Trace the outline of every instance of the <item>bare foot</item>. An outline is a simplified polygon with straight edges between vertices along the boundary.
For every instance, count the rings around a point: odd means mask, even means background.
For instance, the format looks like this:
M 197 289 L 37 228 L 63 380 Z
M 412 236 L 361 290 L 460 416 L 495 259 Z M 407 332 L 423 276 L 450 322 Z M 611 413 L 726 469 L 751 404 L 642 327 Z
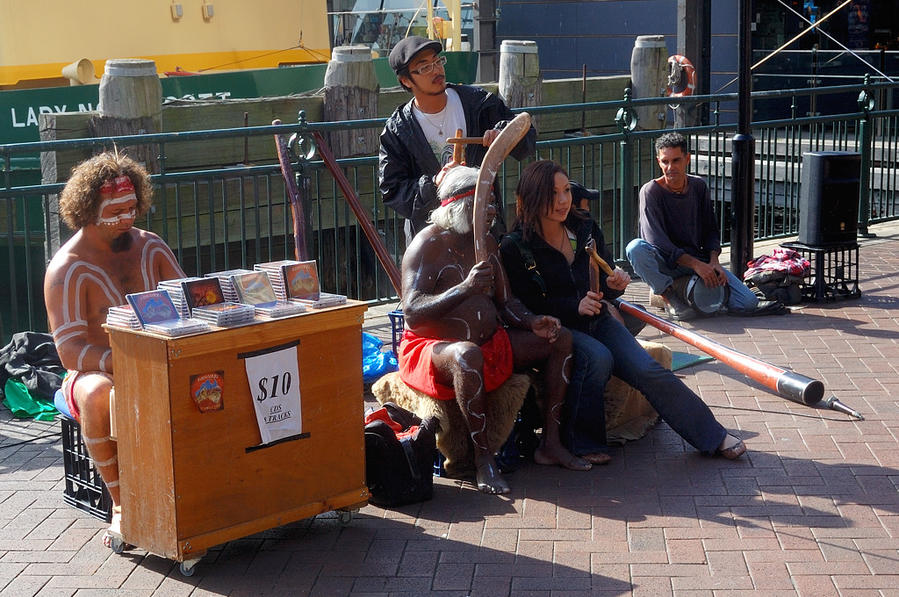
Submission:
M 492 458 L 476 465 L 476 478 L 478 490 L 484 493 L 491 494 L 506 494 L 510 492 L 510 488 L 499 472 L 498 467 Z
M 534 460 L 537 464 L 546 465 L 556 465 L 561 466 L 569 470 L 582 471 L 589 471 L 592 467 L 591 463 L 583 459 L 572 454 L 561 445 L 550 447 L 545 444 L 541 444 L 536 450 L 534 454 Z
M 121 520 L 122 516 L 121 511 L 121 506 L 113 506 L 110 526 L 104 534 L 103 539 L 104 546 L 108 548 L 112 547 L 113 540 L 122 540 L 121 529 Z
M 594 465 L 604 465 L 609 463 L 613 458 L 607 453 L 598 452 L 596 453 L 581 455 L 582 459 Z

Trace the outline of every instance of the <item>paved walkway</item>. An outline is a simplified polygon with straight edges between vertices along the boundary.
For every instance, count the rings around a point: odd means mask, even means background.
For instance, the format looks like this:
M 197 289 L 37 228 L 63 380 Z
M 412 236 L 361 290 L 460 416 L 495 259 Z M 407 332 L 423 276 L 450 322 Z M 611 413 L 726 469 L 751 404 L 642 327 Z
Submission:
M 59 424 L 16 421 L 2 408 L 0 416 L 0 597 L 91 595 L 275 595 L 620 596 L 874 596 L 899 595 L 899 341 L 899 225 L 872 226 L 879 238 L 861 242 L 860 300 L 809 305 L 789 315 L 746 319 L 723 317 L 685 324 L 726 345 L 823 381 L 828 392 L 865 414 L 865 421 L 783 400 L 721 363 L 708 363 L 685 370 L 682 378 L 701 395 L 724 425 L 743 434 L 751 451 L 737 463 L 700 456 L 662 423 L 641 440 L 613 450 L 614 463 L 583 474 L 530 464 L 508 477 L 513 489 L 509 497 L 482 496 L 470 484 L 437 478 L 432 501 L 391 511 L 368 506 L 345 528 L 331 513 L 227 544 L 209 553 L 191 578 L 182 577 L 174 563 L 138 550 L 116 556 L 101 546 L 102 522 L 63 504 Z M 648 327 L 640 337 L 660 341 L 679 351 L 699 353 L 688 345 Z M 368 328 L 389 338 L 385 309 L 374 309 Z M 645 302 L 646 286 L 635 282 L 627 296 Z

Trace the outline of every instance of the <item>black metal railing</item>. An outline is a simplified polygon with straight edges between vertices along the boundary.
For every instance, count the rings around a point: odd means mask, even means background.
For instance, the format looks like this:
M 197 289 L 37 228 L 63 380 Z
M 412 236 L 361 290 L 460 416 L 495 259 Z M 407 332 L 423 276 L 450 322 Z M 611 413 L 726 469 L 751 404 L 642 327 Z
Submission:
M 168 156 L 177 148 L 200 152 L 213 141 L 230 140 L 241 146 L 250 138 L 260 144 L 276 134 L 296 134 L 303 143 L 302 156 L 294 156 L 294 170 L 300 178 L 311 254 L 318 261 L 323 289 L 372 302 L 395 300 L 395 293 L 334 180 L 321 161 L 306 154 L 313 132 L 383 127 L 384 119 L 310 124 L 301 116 L 296 124 L 0 145 L 0 334 L 4 343 L 14 331 L 47 329 L 41 289 L 45 263 L 70 233 L 59 223 L 55 200 L 64 183 L 28 184 L 18 180 L 14 165 L 41 155 L 87 155 L 106 148 L 155 145 L 159 155 L 154 208 L 139 225 L 157 233 L 171 245 L 186 273 L 199 274 L 293 256 L 293 233 L 289 203 L 272 142 L 270 157 L 254 164 L 236 164 L 176 171 Z M 813 150 L 859 151 L 863 157 L 858 227 L 899 217 L 896 191 L 899 181 L 899 107 L 879 106 L 870 98 L 897 96 L 899 84 L 868 82 L 864 84 L 757 92 L 752 95 L 757 115 L 766 102 L 789 102 L 791 116 L 753 123 L 756 144 L 755 239 L 793 236 L 798 228 L 802 152 Z M 668 113 L 669 128 L 679 110 L 702 106 L 709 121 L 678 129 L 689 137 L 692 151 L 691 171 L 708 179 L 725 243 L 730 240 L 730 140 L 736 125 L 728 120 L 736 101 L 736 93 L 676 98 L 631 99 L 527 108 L 532 115 L 570 114 L 573 130 L 579 130 L 583 112 L 598 110 L 616 114 L 617 132 L 540 138 L 535 157 L 558 160 L 574 179 L 601 192 L 590 208 L 601 223 L 617 259 L 634 234 L 638 186 L 657 175 L 652 143 L 659 130 L 639 130 L 635 109 L 650 106 Z M 404 249 L 401 220 L 383 205 L 377 186 L 377 156 L 338 159 L 390 254 L 399 263 Z M 509 159 L 499 173 L 502 195 L 502 212 L 509 225 L 514 217 L 514 191 L 522 165 Z M 827 114 L 809 115 L 800 111 L 809 94 L 859 97 L 859 102 L 823 103 L 836 108 Z

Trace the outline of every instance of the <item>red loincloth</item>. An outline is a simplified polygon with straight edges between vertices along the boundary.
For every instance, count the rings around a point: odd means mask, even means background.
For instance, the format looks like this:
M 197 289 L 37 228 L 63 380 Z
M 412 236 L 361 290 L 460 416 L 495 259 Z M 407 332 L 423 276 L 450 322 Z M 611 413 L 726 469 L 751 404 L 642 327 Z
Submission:
M 64 378 L 61 387 L 65 400 L 66 404 L 73 419 L 80 424 L 80 413 L 74 395 L 74 387 L 77 379 L 81 372 L 70 370 Z
M 454 388 L 440 383 L 436 380 L 436 371 L 432 363 L 432 352 L 434 345 L 450 341 L 417 336 L 409 330 L 405 330 L 400 344 L 398 358 L 400 375 L 404 382 L 411 387 L 439 400 L 451 400 L 455 398 Z M 485 391 L 489 392 L 499 387 L 512 375 L 514 363 L 512 349 L 508 335 L 504 328 L 499 327 L 490 339 L 480 346 L 484 362 L 483 370 Z

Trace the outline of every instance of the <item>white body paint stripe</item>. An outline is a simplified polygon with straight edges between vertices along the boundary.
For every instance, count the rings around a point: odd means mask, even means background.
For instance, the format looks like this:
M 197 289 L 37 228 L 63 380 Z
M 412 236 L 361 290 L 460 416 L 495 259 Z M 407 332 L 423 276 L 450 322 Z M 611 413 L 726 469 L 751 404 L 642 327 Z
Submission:
M 103 467 L 111 465 L 117 462 L 117 456 L 113 456 L 113 457 L 107 460 L 101 461 L 94 460 L 94 464 L 99 467 Z
M 81 351 L 77 360 L 77 371 L 84 371 L 83 361 L 85 356 L 88 351 L 93 345 L 88 344 L 83 347 Z
M 59 347 L 66 343 L 67 341 L 83 337 L 86 331 L 75 331 L 60 338 L 54 338 L 55 346 Z
M 73 320 L 75 321 L 70 321 L 60 326 L 53 331 L 52 334 L 55 338 L 61 335 L 65 332 L 71 328 L 87 327 L 87 322 L 84 320 Z
M 111 349 L 106 349 L 100 359 L 99 364 L 99 370 L 106 372 L 108 371 L 107 364 L 107 360 L 110 355 L 111 357 Z
M 75 321 L 83 320 L 80 302 L 80 289 L 85 280 L 94 280 L 106 295 L 111 305 L 119 305 L 124 303 L 125 301 L 106 272 L 97 266 L 79 260 L 71 264 L 65 275 L 64 281 L 63 296 L 67 298 L 73 296 L 75 297 L 74 313 L 69 313 L 69 300 L 64 301 L 63 321 L 67 323 Z M 74 293 L 70 286 L 75 275 L 75 283 Z M 89 272 L 76 272 L 81 267 L 85 268 Z
M 173 257 L 169 248 L 160 240 L 152 237 L 144 246 L 142 250 L 141 261 L 141 275 L 146 289 L 155 288 L 160 280 L 151 279 L 150 275 L 153 271 L 152 264 L 156 255 L 160 253 L 176 271 L 181 269 Z

